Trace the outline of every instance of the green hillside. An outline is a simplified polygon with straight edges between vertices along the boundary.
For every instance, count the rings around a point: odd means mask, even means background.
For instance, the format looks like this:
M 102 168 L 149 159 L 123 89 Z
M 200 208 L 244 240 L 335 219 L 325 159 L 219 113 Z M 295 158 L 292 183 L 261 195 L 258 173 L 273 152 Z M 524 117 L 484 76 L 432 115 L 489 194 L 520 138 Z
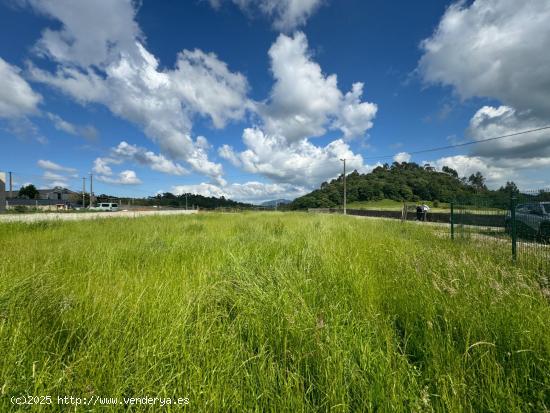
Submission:
M 351 208 L 355 205 L 375 204 L 380 202 L 393 203 L 405 201 L 414 202 L 427 201 L 439 204 L 449 203 L 454 200 L 476 197 L 486 197 L 494 205 L 507 204 L 509 200 L 509 194 L 518 189 L 512 181 L 497 191 L 489 191 L 485 184 L 485 178 L 478 172 L 468 177 L 460 177 L 456 171 L 448 167 L 444 167 L 439 171 L 429 165 L 421 166 L 415 163 L 399 163 L 395 162 L 391 165 L 386 164 L 375 168 L 371 173 L 361 174 L 355 171 L 347 175 L 347 201 Z M 293 201 L 290 205 L 290 209 L 321 208 L 328 208 L 342 206 L 343 182 L 343 174 L 330 182 L 323 182 L 320 188 Z

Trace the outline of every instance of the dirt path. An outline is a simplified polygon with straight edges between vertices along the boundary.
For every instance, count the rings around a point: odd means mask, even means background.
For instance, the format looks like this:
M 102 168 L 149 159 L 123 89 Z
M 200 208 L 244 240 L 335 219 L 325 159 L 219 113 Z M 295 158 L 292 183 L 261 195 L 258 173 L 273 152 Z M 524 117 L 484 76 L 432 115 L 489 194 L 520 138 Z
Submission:
M 0 223 L 11 222 L 24 222 L 29 223 L 43 221 L 59 220 L 62 221 L 71 221 L 88 220 L 110 218 L 134 218 L 157 215 L 157 216 L 176 215 L 187 215 L 199 213 L 197 210 L 162 210 L 158 211 L 130 211 L 108 212 L 96 212 L 74 213 L 37 213 L 14 215 L 16 214 L 0 215 Z

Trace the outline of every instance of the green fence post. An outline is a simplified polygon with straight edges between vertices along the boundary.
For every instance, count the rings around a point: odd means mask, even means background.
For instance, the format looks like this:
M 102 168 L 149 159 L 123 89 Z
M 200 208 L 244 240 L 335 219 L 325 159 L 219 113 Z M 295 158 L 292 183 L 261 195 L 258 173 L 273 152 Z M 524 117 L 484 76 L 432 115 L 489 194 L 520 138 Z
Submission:
M 512 250 L 512 257 L 515 262 L 517 258 L 517 236 L 516 213 L 516 208 L 517 198 L 514 196 L 512 196 L 511 201 L 510 207 L 511 217 L 511 228 Z
M 451 202 L 450 205 L 451 213 L 450 217 L 451 231 L 451 239 L 454 240 L 455 238 L 454 218 L 454 202 Z

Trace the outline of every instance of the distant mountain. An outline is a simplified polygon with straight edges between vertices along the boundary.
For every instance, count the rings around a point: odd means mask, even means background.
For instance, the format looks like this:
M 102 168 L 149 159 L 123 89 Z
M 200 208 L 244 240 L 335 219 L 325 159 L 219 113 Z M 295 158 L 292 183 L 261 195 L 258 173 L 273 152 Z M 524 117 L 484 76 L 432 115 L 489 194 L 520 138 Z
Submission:
M 268 207 L 274 207 L 278 205 L 284 205 L 289 204 L 293 201 L 285 199 L 276 199 L 278 200 L 274 200 L 266 201 L 260 204 L 261 206 Z

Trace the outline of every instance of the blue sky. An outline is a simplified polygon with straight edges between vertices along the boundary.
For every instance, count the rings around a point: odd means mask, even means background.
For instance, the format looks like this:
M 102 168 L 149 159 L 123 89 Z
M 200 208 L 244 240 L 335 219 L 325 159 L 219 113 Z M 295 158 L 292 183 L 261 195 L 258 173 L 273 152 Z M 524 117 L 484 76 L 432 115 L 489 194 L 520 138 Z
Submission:
M 347 158 L 350 169 L 366 172 L 379 163 L 408 160 L 455 168 L 462 176 L 481 171 L 492 188 L 512 179 L 525 189 L 547 186 L 550 180 L 550 134 L 541 132 L 487 144 L 411 157 L 409 152 L 550 125 L 550 4 L 545 0 L 522 2 L 504 0 L 398 2 L 354 0 L 211 0 L 161 1 L 99 0 L 94 2 L 67 0 L 0 0 L 0 170 L 13 171 L 16 186 L 31 182 L 40 187 L 60 185 L 80 190 L 83 176 L 94 173 L 94 192 L 128 196 L 148 196 L 160 191 L 195 192 L 255 202 L 284 197 L 293 199 L 341 173 L 341 158 Z

